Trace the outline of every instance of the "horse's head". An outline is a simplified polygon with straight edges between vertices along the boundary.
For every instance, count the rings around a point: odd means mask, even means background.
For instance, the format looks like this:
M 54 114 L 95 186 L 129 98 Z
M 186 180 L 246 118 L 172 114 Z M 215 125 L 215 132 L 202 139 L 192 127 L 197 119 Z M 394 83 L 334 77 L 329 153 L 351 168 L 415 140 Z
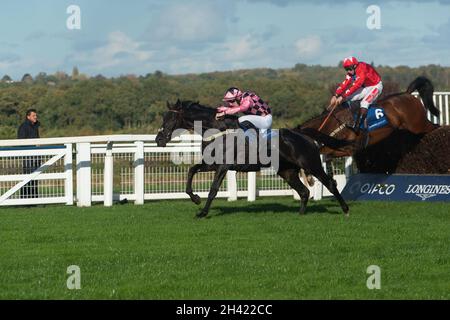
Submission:
M 215 129 L 224 130 L 228 128 L 239 128 L 237 117 L 233 115 L 224 117 L 226 118 L 222 121 L 218 121 L 215 119 L 216 113 L 216 109 L 204 106 L 197 102 L 187 101 L 182 101 L 178 100 L 173 106 L 167 101 L 167 108 L 168 108 L 163 117 L 163 124 L 157 135 L 156 140 L 158 146 L 163 147 L 170 141 L 176 129 L 195 130 L 199 134 L 203 134 L 203 130 L 215 128 Z M 196 129 L 195 125 L 196 121 L 201 123 L 200 130 Z
M 168 110 L 164 113 L 163 118 L 163 123 L 161 128 L 160 128 L 156 137 L 156 142 L 159 147 L 165 147 L 168 142 L 172 139 L 173 132 L 177 129 L 182 128 L 183 122 L 183 109 L 181 101 L 177 99 L 177 102 L 173 105 L 167 102 L 167 106 Z

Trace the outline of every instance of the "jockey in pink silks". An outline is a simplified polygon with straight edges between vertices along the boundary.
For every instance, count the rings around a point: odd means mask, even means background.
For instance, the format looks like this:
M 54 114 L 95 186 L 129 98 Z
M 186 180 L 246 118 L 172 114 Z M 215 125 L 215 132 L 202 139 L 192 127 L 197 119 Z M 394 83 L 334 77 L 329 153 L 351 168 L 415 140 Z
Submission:
M 240 127 L 245 130 L 256 128 L 263 134 L 268 130 L 270 130 L 272 125 L 272 120 L 271 109 L 269 105 L 261 99 L 258 95 L 253 92 L 249 91 L 242 92 L 239 88 L 231 87 L 226 92 L 223 99 L 224 105 L 217 108 L 217 117 L 220 118 L 226 115 L 236 114 L 241 112 L 245 114 L 238 119 Z

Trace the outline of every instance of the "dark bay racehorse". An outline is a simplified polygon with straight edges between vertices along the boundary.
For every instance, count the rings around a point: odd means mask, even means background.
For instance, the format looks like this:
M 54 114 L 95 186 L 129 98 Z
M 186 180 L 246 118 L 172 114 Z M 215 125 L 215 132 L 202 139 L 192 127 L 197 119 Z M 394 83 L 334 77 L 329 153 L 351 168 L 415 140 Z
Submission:
M 390 95 L 378 101 L 377 105 L 384 110 L 389 123 L 387 126 L 369 132 L 368 137 L 368 146 L 375 144 L 387 138 L 396 130 L 406 130 L 414 134 L 423 134 L 433 131 L 437 126 L 427 119 L 427 111 L 429 110 L 433 115 L 438 116 L 440 111 L 435 107 L 433 100 L 433 95 L 434 89 L 430 80 L 425 77 L 417 77 L 409 86 L 406 92 Z M 348 106 L 340 105 L 330 116 L 323 127 L 319 132 L 340 139 L 357 142 L 350 146 L 336 149 L 325 146 L 321 149 L 321 153 L 333 157 L 351 156 L 354 152 L 359 151 L 355 146 L 365 144 L 358 140 L 366 138 L 361 134 L 357 135 L 351 128 L 354 122 L 353 114 Z M 322 124 L 323 124 L 329 113 L 325 110 L 322 114 L 304 123 L 295 129 L 314 138 Z M 411 93 L 418 89 L 418 91 L 423 103 Z
M 278 174 L 301 196 L 300 213 L 305 213 L 310 191 L 299 179 L 299 170 L 303 169 L 317 178 L 338 200 L 344 213 L 348 213 L 349 209 L 336 187 L 336 182 L 325 173 L 322 166 L 318 147 L 313 139 L 288 129 L 279 129 L 279 163 Z M 227 116 L 222 120 L 216 120 L 216 109 L 203 106 L 198 103 L 187 101 L 178 101 L 174 106 L 167 103 L 168 110 L 163 117 L 163 124 L 156 138 L 157 145 L 164 148 L 171 139 L 173 132 L 178 129 L 195 130 L 201 131 L 196 133 L 204 136 L 205 131 L 212 128 L 222 131 L 239 128 L 237 116 Z M 197 164 L 190 168 L 187 181 L 186 192 L 194 203 L 200 204 L 200 197 L 192 192 L 192 182 L 194 175 L 198 172 L 215 171 L 214 182 L 213 180 L 205 207 L 196 216 L 200 218 L 207 216 L 211 204 L 217 193 L 226 173 L 230 170 L 243 172 L 258 171 L 263 167 L 270 167 L 270 164 L 239 164 L 233 163 L 215 164 L 207 164 L 203 159 L 201 163 Z M 343 146 L 346 142 L 319 135 L 317 139 L 322 143 L 335 148 Z M 204 150 L 212 142 L 203 140 L 202 147 L 202 156 Z M 194 121 L 202 121 L 201 129 L 195 127 Z M 224 142 L 221 147 L 224 154 L 228 151 Z M 248 159 L 248 145 L 245 149 L 247 155 L 245 159 Z

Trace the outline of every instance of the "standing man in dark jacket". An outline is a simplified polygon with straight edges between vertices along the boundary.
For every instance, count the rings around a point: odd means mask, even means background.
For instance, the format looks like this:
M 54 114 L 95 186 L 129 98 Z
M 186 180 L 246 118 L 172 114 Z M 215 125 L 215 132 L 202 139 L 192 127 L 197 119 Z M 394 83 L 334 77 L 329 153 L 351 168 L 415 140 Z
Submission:
M 26 113 L 26 117 L 25 121 L 21 124 L 18 130 L 18 139 L 31 139 L 40 138 L 39 133 L 39 123 L 37 115 L 37 111 L 34 109 L 29 109 Z
M 31 139 L 40 138 L 39 133 L 39 126 L 40 124 L 38 120 L 37 113 L 36 109 L 29 109 L 26 113 L 26 117 L 25 121 L 21 124 L 18 130 L 18 139 Z M 38 198 L 38 184 L 36 180 L 32 180 L 21 189 L 21 198 Z M 29 174 L 33 173 L 36 169 L 40 167 L 41 163 L 39 157 L 27 157 L 23 162 L 23 174 Z

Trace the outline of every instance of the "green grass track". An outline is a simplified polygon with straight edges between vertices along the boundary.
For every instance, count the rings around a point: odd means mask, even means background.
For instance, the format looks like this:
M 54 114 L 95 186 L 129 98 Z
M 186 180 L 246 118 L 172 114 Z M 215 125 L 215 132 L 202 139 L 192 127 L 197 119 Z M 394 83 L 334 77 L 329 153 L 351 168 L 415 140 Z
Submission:
M 350 202 L 351 218 L 344 218 L 336 202 L 329 200 L 310 202 L 307 216 L 298 216 L 298 202 L 288 197 L 259 199 L 255 202 L 215 200 L 209 218 L 202 220 L 193 219 L 198 208 L 188 200 L 147 202 L 144 206 L 120 205 L 108 208 L 98 205 L 88 208 L 56 206 L 24 208 L 0 208 L 0 299 L 450 299 L 450 206 L 445 203 Z M 370 290 L 366 287 L 367 269 L 371 264 L 381 267 L 381 290 Z M 66 285 L 67 269 L 72 264 L 81 268 L 81 290 L 69 290 Z

